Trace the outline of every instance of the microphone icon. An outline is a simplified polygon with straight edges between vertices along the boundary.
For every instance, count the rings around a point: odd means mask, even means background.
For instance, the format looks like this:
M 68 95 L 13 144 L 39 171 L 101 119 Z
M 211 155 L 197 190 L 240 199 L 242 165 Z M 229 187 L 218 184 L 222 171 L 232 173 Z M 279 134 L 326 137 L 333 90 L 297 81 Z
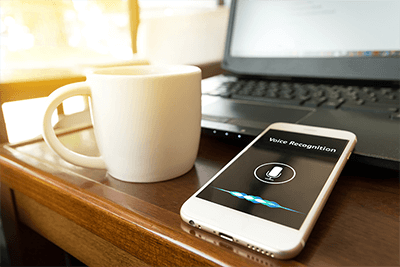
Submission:
M 274 166 L 272 169 L 266 172 L 266 180 L 273 181 L 281 176 L 283 168 L 283 167 L 278 166 Z

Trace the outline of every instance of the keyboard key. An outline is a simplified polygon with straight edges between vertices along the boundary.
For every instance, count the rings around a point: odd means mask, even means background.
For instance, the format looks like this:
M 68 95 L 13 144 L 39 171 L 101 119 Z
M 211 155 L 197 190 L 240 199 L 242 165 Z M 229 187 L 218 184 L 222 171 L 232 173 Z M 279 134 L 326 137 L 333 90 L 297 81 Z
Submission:
M 347 110 L 355 111 L 360 110 L 359 108 L 364 102 L 364 100 L 359 100 L 357 101 L 348 101 L 342 105 L 341 105 L 340 109 Z
M 288 99 L 274 98 L 262 97 L 258 97 L 254 96 L 233 94 L 232 97 L 234 99 L 246 100 L 253 101 L 261 102 L 270 104 L 281 105 L 300 105 L 301 101 L 302 100 L 294 99 Z
M 300 101 L 301 100 L 304 102 L 311 99 L 311 96 L 307 95 L 300 95 L 299 99 L 300 97 Z
M 319 106 L 326 101 L 327 101 L 327 98 L 325 97 L 322 97 L 318 98 L 314 99 L 316 98 L 314 98 L 307 101 L 303 104 L 304 106 L 309 107 L 317 107 Z
M 381 89 L 379 90 L 382 95 L 384 95 L 392 92 L 392 89 L 388 87 L 381 87 L 383 88 L 379 88 Z
M 373 87 L 362 87 L 362 91 L 366 93 L 372 92 L 374 90 Z
M 285 93 L 281 95 L 280 98 L 287 99 L 291 99 L 295 98 L 295 96 L 290 94 Z
M 273 91 L 267 91 L 267 93 L 265 95 L 266 97 L 271 98 L 277 98 L 278 96 L 277 92 Z
M 329 92 L 328 95 L 329 98 L 332 99 L 337 99 L 341 98 L 341 96 L 340 92 Z
M 208 95 L 215 96 L 219 96 L 223 94 L 229 94 L 228 89 L 223 87 L 220 87 L 216 89 L 206 93 Z
M 397 106 L 393 105 L 389 105 L 381 103 L 375 103 L 367 102 L 361 107 L 361 111 L 379 113 L 388 113 L 388 114 L 396 112 L 399 108 Z
M 356 111 L 366 112 L 379 113 L 385 113 L 389 114 L 393 113 L 393 111 L 389 109 L 385 109 L 380 107 L 376 107 L 363 105 L 364 106 L 360 106 L 354 109 Z
M 392 105 L 400 107 L 400 100 L 391 100 L 383 98 L 382 98 L 378 100 L 378 102 L 383 104 Z
M 326 102 L 325 102 L 320 106 L 322 107 L 330 109 L 335 109 L 339 107 L 339 106 L 345 102 L 345 99 L 341 98 L 339 99 L 331 99 Z
M 359 100 L 347 100 L 345 104 L 342 106 L 360 106 L 364 104 L 365 102 L 365 100 L 361 99 L 357 99 Z
M 400 120 L 400 113 L 395 113 L 391 114 L 390 118 L 394 120 Z

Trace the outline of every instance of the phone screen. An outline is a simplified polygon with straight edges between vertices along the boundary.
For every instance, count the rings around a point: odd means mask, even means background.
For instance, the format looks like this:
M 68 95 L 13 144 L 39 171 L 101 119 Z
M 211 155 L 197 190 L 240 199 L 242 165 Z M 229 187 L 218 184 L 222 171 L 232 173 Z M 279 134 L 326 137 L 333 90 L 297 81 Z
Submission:
M 296 229 L 300 228 L 315 201 L 349 140 L 338 139 L 278 130 L 270 130 L 260 138 L 260 139 L 196 196 L 203 199 L 255 216 L 262 218 Z

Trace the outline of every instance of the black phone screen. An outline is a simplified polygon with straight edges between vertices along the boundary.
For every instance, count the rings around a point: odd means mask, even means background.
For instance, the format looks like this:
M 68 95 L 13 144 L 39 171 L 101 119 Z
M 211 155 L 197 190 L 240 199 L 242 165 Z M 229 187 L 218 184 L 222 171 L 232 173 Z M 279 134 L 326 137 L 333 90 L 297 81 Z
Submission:
M 197 195 L 197 197 L 255 216 L 269 220 L 295 229 L 299 229 L 315 201 L 348 142 L 347 140 L 276 130 L 269 130 L 251 147 L 213 181 Z

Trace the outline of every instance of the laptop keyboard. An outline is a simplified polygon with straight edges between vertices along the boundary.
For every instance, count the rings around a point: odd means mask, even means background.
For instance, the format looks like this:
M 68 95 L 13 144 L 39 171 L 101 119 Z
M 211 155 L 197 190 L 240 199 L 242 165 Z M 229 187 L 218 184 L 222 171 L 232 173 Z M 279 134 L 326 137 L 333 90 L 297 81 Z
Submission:
M 388 87 L 369 87 L 349 86 L 325 84 L 280 82 L 260 80 L 240 80 L 236 81 L 228 81 L 223 83 L 216 89 L 205 94 L 219 96 L 227 98 L 254 101 L 272 104 L 285 105 L 293 105 L 317 108 L 338 109 L 365 112 L 370 112 L 388 114 L 393 119 L 400 119 L 398 112 L 400 107 L 400 89 L 396 89 Z

